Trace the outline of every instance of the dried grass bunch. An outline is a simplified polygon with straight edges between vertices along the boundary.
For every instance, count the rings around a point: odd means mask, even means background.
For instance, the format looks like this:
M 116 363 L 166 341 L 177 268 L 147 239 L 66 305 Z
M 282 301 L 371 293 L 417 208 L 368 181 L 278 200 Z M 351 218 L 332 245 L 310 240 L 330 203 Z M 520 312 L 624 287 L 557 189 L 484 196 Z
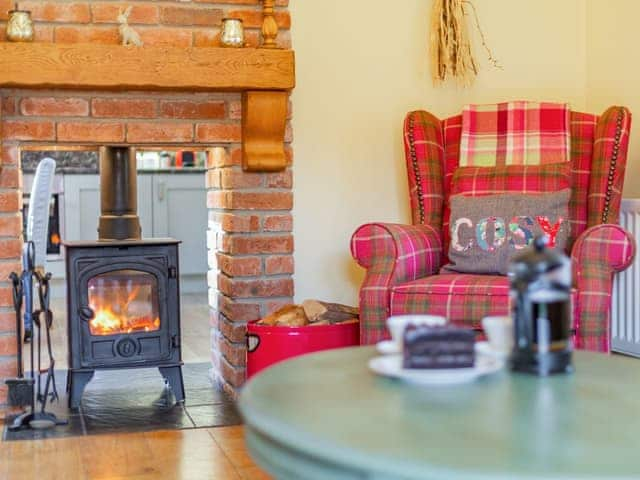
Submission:
M 431 21 L 431 33 L 430 37 L 432 78 L 435 85 L 442 82 L 449 76 L 456 78 L 462 85 L 467 86 L 471 84 L 478 72 L 478 64 L 474 58 L 466 22 L 465 6 L 472 8 L 475 18 L 476 26 L 480 34 L 483 45 L 488 54 L 489 60 L 495 68 L 501 68 L 488 47 L 481 29 L 475 8 L 469 0 L 433 0 L 433 7 Z

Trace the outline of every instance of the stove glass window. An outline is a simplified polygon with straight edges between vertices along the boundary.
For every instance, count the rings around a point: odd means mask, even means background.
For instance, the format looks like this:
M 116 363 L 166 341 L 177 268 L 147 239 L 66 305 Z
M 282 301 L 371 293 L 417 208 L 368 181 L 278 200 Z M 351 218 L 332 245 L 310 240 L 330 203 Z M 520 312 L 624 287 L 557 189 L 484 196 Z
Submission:
M 93 312 L 94 316 L 89 322 L 91 335 L 109 335 L 138 332 L 151 332 L 160 329 L 160 322 L 157 280 L 155 276 L 148 273 L 135 270 L 117 270 L 92 277 L 88 283 L 88 295 L 89 305 Z

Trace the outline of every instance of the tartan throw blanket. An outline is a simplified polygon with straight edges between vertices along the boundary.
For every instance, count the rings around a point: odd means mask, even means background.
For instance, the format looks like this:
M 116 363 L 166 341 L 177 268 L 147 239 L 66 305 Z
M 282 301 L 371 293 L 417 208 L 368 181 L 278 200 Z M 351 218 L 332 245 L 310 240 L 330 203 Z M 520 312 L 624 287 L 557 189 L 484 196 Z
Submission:
M 460 144 L 460 166 L 532 165 L 566 162 L 570 160 L 570 112 L 568 104 L 561 104 L 542 102 L 515 101 L 495 104 L 477 105 L 468 105 L 464 107 L 462 117 L 462 130 Z

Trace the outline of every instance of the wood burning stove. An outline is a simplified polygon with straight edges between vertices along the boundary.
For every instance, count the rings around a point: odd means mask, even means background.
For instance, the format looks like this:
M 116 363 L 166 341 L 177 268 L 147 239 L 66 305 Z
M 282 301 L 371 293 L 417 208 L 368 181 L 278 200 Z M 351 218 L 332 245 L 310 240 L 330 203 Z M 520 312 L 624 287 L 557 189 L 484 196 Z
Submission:
M 178 241 L 173 239 L 140 239 L 140 226 L 136 211 L 136 184 L 135 153 L 133 149 L 111 147 L 102 149 L 100 158 L 102 214 L 99 223 L 99 240 L 95 242 L 65 242 L 67 279 L 67 294 L 69 345 L 69 371 L 68 376 L 69 406 L 74 409 L 79 406 L 83 390 L 97 369 L 108 369 L 158 367 L 178 402 L 184 400 L 184 390 L 181 370 Z

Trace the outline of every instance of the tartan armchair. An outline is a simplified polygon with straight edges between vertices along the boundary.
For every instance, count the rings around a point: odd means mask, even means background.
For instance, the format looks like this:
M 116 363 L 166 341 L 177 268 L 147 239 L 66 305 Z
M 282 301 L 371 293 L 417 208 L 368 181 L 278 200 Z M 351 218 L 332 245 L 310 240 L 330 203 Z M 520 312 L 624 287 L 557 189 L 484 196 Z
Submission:
M 370 344 L 389 338 L 384 322 L 390 315 L 424 313 L 446 316 L 452 323 L 480 329 L 480 320 L 486 315 L 504 315 L 509 313 L 509 284 L 506 276 L 447 273 L 439 274 L 440 267 L 446 262 L 448 217 L 447 204 L 453 173 L 458 165 L 462 115 L 440 120 L 424 110 L 408 113 L 404 125 L 404 140 L 413 225 L 371 223 L 360 226 L 352 236 L 351 254 L 367 272 L 359 293 L 362 344 Z M 576 348 L 607 352 L 610 348 L 610 317 L 613 274 L 628 268 L 635 254 L 635 239 L 617 224 L 627 155 L 631 114 L 624 106 L 608 108 L 601 116 L 576 112 L 570 113 L 572 192 L 569 206 L 571 230 L 567 247 L 573 262 L 573 282 L 572 301 Z

